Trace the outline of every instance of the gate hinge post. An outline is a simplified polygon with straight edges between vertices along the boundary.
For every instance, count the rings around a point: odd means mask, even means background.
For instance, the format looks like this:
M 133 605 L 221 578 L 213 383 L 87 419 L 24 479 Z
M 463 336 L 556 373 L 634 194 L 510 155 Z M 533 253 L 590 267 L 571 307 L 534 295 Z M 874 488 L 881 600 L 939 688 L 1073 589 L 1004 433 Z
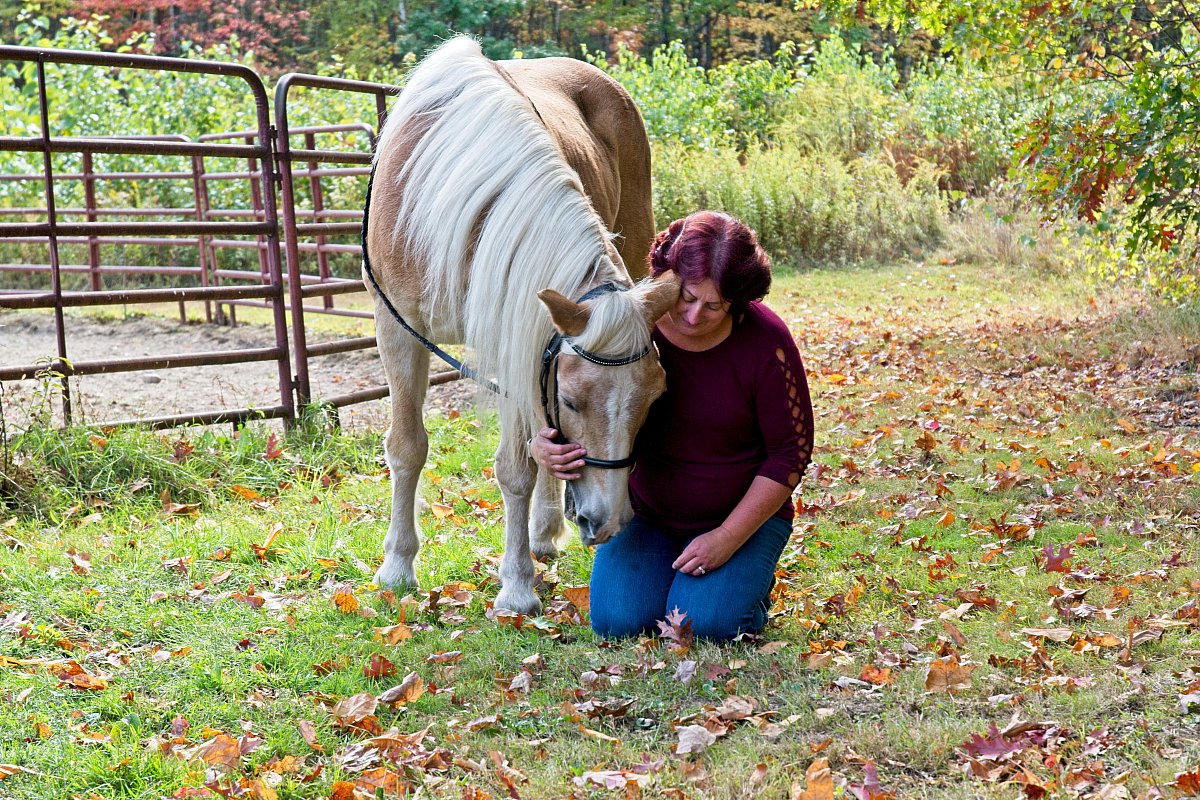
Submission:
M 273 168 L 271 177 L 274 183 L 278 185 L 282 185 L 282 173 L 279 168 L 279 157 L 280 153 L 279 138 L 279 134 L 275 125 L 269 125 L 268 130 L 269 140 L 272 153 L 272 160 Z

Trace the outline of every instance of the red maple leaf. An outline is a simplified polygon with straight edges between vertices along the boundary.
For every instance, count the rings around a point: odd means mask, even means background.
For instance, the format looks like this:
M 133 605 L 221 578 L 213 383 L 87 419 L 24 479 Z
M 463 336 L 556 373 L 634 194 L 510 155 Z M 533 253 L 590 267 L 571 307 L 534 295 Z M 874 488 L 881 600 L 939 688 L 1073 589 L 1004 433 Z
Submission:
M 846 788 L 848 792 L 860 800 L 894 800 L 893 793 L 882 788 L 878 777 L 877 768 L 873 761 L 868 760 L 864 765 L 864 784 L 860 785 L 852 784 L 847 784 Z
M 971 737 L 963 746 L 967 753 L 977 759 L 1000 760 L 1013 753 L 1024 749 L 1027 743 L 1025 737 L 1018 737 L 1012 740 L 1006 739 L 993 722 L 989 727 L 986 737 L 971 733 Z
M 364 665 L 363 670 L 364 676 L 370 679 L 377 679 L 395 674 L 397 669 L 394 664 L 384 656 L 380 654 L 373 654 L 368 664 Z
M 1045 572 L 1056 572 L 1067 573 L 1071 570 L 1068 561 L 1073 555 L 1073 548 L 1071 544 L 1064 544 L 1056 554 L 1052 543 L 1048 543 L 1040 552 L 1042 559 L 1042 567 Z
M 283 454 L 284 450 L 281 442 L 277 434 L 271 433 L 266 444 L 263 458 L 269 460 L 279 459 Z

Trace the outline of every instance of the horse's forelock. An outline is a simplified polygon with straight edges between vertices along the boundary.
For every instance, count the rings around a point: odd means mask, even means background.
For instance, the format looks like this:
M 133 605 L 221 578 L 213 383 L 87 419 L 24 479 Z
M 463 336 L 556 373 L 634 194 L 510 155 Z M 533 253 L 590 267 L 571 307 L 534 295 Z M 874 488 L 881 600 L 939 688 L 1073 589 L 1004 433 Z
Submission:
M 652 283 L 647 280 L 628 290 L 606 293 L 589 302 L 590 317 L 584 331 L 572 340 L 582 349 L 604 356 L 618 357 L 639 352 L 649 344 L 651 327 L 645 317 L 646 292 Z

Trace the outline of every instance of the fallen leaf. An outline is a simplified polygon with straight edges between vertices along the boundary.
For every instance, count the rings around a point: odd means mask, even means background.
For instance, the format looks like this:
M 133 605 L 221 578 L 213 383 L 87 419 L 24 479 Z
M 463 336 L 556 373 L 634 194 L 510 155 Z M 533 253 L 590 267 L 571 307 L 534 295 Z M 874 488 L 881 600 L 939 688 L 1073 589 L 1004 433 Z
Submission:
M 337 724 L 347 726 L 363 720 L 374 713 L 378 703 L 377 698 L 370 693 L 364 692 L 345 698 L 334 705 L 330 712 Z
M 805 774 L 805 785 L 802 790 L 798 782 L 794 782 L 792 786 L 790 800 L 834 800 L 834 786 L 828 760 L 824 758 L 817 758 L 807 768 Z
M 395 625 L 382 627 L 373 627 L 372 630 L 375 631 L 375 639 L 389 644 L 394 645 L 411 638 L 413 634 L 412 628 L 402 622 Z
M 425 693 L 425 685 L 423 680 L 416 672 L 409 672 L 400 684 L 389 689 L 379 696 L 379 701 L 396 707 L 415 701 Z
M 224 767 L 229 770 L 233 770 L 240 766 L 242 754 L 239 742 L 225 733 L 220 733 L 202 744 L 192 753 L 193 757 L 198 758 L 211 765 Z
M 619 744 L 622 743 L 620 739 L 589 728 L 579 723 L 578 726 L 585 735 L 591 738 L 603 741 Z
M 1019 632 L 1024 635 L 1037 637 L 1046 638 L 1059 643 L 1064 643 L 1070 640 L 1074 635 L 1074 631 L 1067 628 L 1022 628 Z
M 952 693 L 971 688 L 971 673 L 975 670 L 977 665 L 961 664 L 956 654 L 936 659 L 928 666 L 925 681 L 925 691 L 933 693 L 940 692 Z
M 373 680 L 388 676 L 395 674 L 396 670 L 395 664 L 381 654 L 372 654 L 367 664 L 363 666 L 362 671 L 364 676 Z
M 317 739 L 314 723 L 308 720 L 300 719 L 296 724 L 304 739 L 311 749 L 317 752 L 324 752 L 324 748 L 319 743 Z
M 702 753 L 717 740 L 717 736 L 702 725 L 689 725 L 677 728 L 678 741 L 675 753 L 681 755 L 691 753 Z
M 590 609 L 590 587 L 586 585 L 577 587 L 571 586 L 565 586 L 561 587 L 561 594 L 576 607 L 581 612 L 585 614 L 589 613 Z
M 360 602 L 354 594 L 353 588 L 347 585 L 340 585 L 334 592 L 332 596 L 332 601 L 335 607 L 341 612 L 345 614 L 352 614 L 357 613 L 360 607 Z

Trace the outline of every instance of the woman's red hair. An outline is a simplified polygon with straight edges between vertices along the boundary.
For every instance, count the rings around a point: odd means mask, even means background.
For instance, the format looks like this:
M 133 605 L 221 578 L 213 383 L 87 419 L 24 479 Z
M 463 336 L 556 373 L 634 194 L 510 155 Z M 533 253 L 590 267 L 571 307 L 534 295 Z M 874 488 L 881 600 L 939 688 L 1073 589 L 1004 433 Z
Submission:
M 657 236 L 648 257 L 650 272 L 656 276 L 668 270 L 674 271 L 686 283 L 697 283 L 711 278 L 722 298 L 730 304 L 732 313 L 740 314 L 749 303 L 765 296 L 771 283 L 770 259 L 759 244 L 755 232 L 739 220 L 722 212 L 700 211 L 673 222 Z

